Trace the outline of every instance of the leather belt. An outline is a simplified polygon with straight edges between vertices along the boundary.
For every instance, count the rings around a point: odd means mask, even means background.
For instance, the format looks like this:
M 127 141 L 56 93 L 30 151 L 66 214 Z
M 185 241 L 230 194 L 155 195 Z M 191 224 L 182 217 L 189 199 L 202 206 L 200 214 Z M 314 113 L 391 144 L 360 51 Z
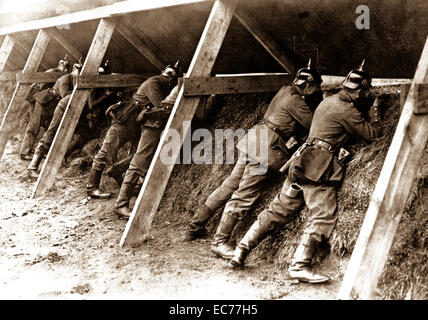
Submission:
M 262 122 L 262 124 L 264 124 L 269 128 L 275 132 L 277 134 L 286 142 L 289 140 L 289 137 L 281 130 L 274 124 L 268 120 L 264 119 Z
M 334 152 L 336 148 L 335 145 L 332 144 L 317 138 L 314 138 L 308 141 L 308 143 L 309 145 L 321 148 L 331 152 Z

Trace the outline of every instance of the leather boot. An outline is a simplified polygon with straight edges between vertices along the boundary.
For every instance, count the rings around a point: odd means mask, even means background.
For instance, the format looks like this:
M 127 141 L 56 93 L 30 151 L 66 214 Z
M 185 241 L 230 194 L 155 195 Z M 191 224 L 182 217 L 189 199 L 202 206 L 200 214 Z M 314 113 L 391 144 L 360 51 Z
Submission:
M 220 257 L 226 259 L 231 259 L 234 253 L 234 249 L 227 243 L 229 241 L 232 232 L 238 220 L 235 216 L 233 216 L 228 212 L 223 212 L 222 216 L 214 237 L 214 240 L 211 247 L 211 251 Z
M 101 170 L 96 170 L 92 168 L 91 169 L 86 187 L 87 191 L 87 195 L 91 197 L 91 198 L 104 199 L 109 198 L 112 194 L 109 192 L 104 192 L 100 189 L 99 188 L 102 172 Z
M 118 197 L 115 209 L 115 212 L 120 218 L 129 219 L 130 216 L 132 211 L 129 207 L 129 202 L 131 198 L 134 185 L 131 183 L 124 182 L 121 186 Z
M 214 210 L 212 210 L 204 204 L 200 207 L 199 207 L 193 216 L 191 221 L 185 234 L 184 239 L 186 241 L 192 241 L 197 238 L 204 236 L 206 233 L 205 225 L 214 214 Z
M 261 225 L 257 219 L 251 226 L 250 228 L 244 236 L 235 250 L 231 263 L 232 267 L 237 268 L 243 268 L 245 264 L 245 260 L 248 255 L 251 251 L 253 249 L 265 238 L 269 231 Z
M 46 150 L 42 147 L 38 147 L 35 152 L 28 168 L 28 172 L 31 177 L 36 178 L 38 177 L 38 168 L 46 152 Z
M 322 283 L 328 281 L 329 277 L 319 274 L 313 272 L 310 267 L 311 262 L 319 246 L 319 242 L 315 238 L 308 234 L 304 234 L 298 246 L 292 259 L 291 264 L 289 268 L 289 272 L 290 278 L 297 280 L 301 282 L 316 283 Z

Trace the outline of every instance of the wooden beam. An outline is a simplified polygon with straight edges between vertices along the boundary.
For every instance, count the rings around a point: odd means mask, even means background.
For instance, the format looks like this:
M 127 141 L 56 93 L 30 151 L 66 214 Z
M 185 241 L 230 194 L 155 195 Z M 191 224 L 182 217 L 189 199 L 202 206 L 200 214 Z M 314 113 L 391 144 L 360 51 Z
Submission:
M 170 163 L 166 164 L 161 161 L 160 154 L 162 148 L 166 143 L 166 134 L 163 134 L 150 166 L 121 240 L 120 245 L 139 245 L 147 239 L 148 233 L 153 219 L 161 200 L 175 163 Z M 205 27 L 191 63 L 185 77 L 203 77 L 209 76 L 233 16 L 238 0 L 217 0 L 214 3 Z M 180 90 L 171 114 L 165 128 L 164 133 L 173 130 L 183 135 L 180 142 L 180 146 L 189 129 L 188 123 L 192 120 L 196 109 L 200 101 L 200 97 L 183 97 L 184 90 L 182 86 Z M 173 151 L 172 158 L 178 157 L 180 152 L 180 148 L 177 150 Z
M 407 98 L 408 93 L 410 89 L 411 83 L 404 83 L 400 85 L 400 112 L 401 112 L 404 106 L 405 102 Z
M 415 83 L 414 98 L 415 101 L 414 114 L 424 114 L 428 113 L 428 83 Z
M 135 12 L 151 10 L 159 8 L 203 2 L 211 2 L 214 0 L 167 0 L 147 1 L 130 0 L 126 1 L 117 2 L 113 4 L 96 8 L 53 17 L 39 20 L 35 20 L 16 24 L 8 27 L 0 28 L 0 35 L 4 35 L 26 31 L 42 29 L 69 24 L 78 23 L 85 21 L 96 20 L 104 18 L 110 18 Z
M 16 77 L 17 73 L 13 71 L 8 71 L 10 72 L 4 72 L 0 73 L 0 81 L 16 81 Z
M 139 31 L 138 35 L 126 25 L 122 23 L 117 22 L 116 28 L 123 37 L 129 42 L 160 71 L 164 69 L 167 64 L 170 60 L 156 45 L 151 39 L 146 36 L 143 32 Z
M 242 10 L 237 10 L 234 15 L 238 20 L 269 53 L 288 73 L 295 74 L 297 71 L 297 69 L 283 49 L 278 46 L 276 42 L 271 35 L 266 32 L 260 25 L 255 18 L 246 13 Z
M 428 137 L 428 114 L 414 114 L 417 83 L 428 83 L 428 78 L 428 36 L 407 98 L 381 172 L 370 202 L 360 233 L 345 273 L 337 299 L 373 299 L 379 278 L 382 272 L 397 229 L 407 202 L 408 198 Z
M 138 86 L 148 78 L 154 74 L 112 74 L 110 75 L 82 75 L 78 77 L 77 82 L 77 89 L 107 88 L 118 87 L 134 87 Z
M 269 92 L 278 91 L 283 86 L 291 83 L 294 79 L 294 75 L 286 74 L 261 74 L 254 76 L 224 76 L 208 77 L 184 78 L 184 96 L 194 96 L 201 95 L 222 94 L 245 93 L 264 92 Z
M 9 57 L 11 53 L 16 42 L 15 38 L 14 37 L 10 35 L 6 35 L 6 36 L 3 41 L 0 50 L 0 73 L 2 73 L 5 67 Z
M 0 160 L 3 154 L 10 132 L 14 127 L 15 117 L 22 105 L 24 100 L 31 90 L 31 84 L 22 84 L 18 83 L 16 87 L 1 124 L 0 131 Z M 23 72 L 35 72 L 38 68 L 48 45 L 50 38 L 44 30 L 40 30 L 34 43 L 23 70 Z
M 64 73 L 58 72 L 36 72 L 32 73 L 16 73 L 16 81 L 22 84 L 43 83 L 49 83 L 56 82 L 57 79 L 63 75 L 64 75 Z
M 48 28 L 50 29 L 46 29 L 46 32 L 54 39 L 63 47 L 77 60 L 85 56 L 72 44 L 72 43 L 59 32 L 57 28 Z
M 374 87 L 387 86 L 395 86 L 403 84 L 410 84 L 412 81 L 412 79 L 400 78 L 373 78 L 372 81 L 372 86 Z M 341 76 L 327 75 L 322 75 L 322 88 L 327 88 L 331 86 L 333 87 L 336 86 L 340 85 L 344 81 L 346 77 Z
M 52 186 L 56 175 L 60 167 L 75 129 L 85 103 L 89 95 L 90 90 L 77 90 L 75 87 L 72 93 L 62 119 L 43 166 L 31 196 L 33 198 L 39 196 Z M 106 51 L 115 28 L 115 20 L 102 19 L 99 24 L 80 74 L 83 75 L 92 74 L 96 74 Z

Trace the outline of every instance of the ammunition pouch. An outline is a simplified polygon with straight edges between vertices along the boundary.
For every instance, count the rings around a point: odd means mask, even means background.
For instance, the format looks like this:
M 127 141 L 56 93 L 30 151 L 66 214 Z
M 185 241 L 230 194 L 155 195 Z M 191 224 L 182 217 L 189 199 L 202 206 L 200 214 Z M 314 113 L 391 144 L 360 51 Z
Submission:
M 163 126 L 168 120 L 170 114 L 172 110 L 173 105 L 168 103 L 163 103 L 158 107 L 154 107 L 151 104 L 142 110 L 139 114 L 137 118 L 137 122 L 144 124 L 144 122 L 149 121 L 159 124 L 159 126 Z
M 340 185 L 344 178 L 346 168 L 344 163 L 339 160 L 336 154 L 334 146 L 324 141 L 318 139 L 314 139 L 311 141 L 306 142 L 300 153 L 296 156 L 289 169 L 289 177 L 292 182 L 299 183 L 320 183 L 325 184 Z
M 106 110 L 105 114 L 110 117 L 115 121 L 121 123 L 127 120 L 133 115 L 135 115 L 137 111 L 141 108 L 141 104 L 139 101 L 133 100 L 133 101 L 126 103 L 122 103 L 124 102 L 120 101 L 117 103 L 112 105 Z
M 37 84 L 32 84 L 31 87 L 31 89 L 28 95 L 25 100 L 31 103 L 34 103 L 36 101 L 34 97 L 34 95 L 41 91 L 40 88 L 41 87 Z

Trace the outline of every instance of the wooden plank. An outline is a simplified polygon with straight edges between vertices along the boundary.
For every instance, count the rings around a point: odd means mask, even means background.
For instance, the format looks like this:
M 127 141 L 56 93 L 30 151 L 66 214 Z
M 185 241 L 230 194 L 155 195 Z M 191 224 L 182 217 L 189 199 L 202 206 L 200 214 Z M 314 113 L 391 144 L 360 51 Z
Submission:
M 373 78 L 372 81 L 372 86 L 374 87 L 387 86 L 394 86 L 404 84 L 410 84 L 412 81 L 412 79 L 400 78 Z M 327 88 L 331 86 L 333 87 L 342 84 L 346 77 L 341 76 L 327 75 L 322 75 L 322 88 Z
M 156 45 L 151 39 L 146 36 L 143 32 L 139 31 L 138 36 L 136 33 L 123 23 L 117 22 L 116 28 L 123 37 L 129 42 L 160 71 L 163 70 L 170 60 Z
M 415 95 L 414 99 L 415 101 L 414 114 L 423 114 L 428 113 L 428 83 L 415 83 Z
M 174 165 L 173 163 L 164 164 L 159 157 L 161 149 L 166 143 L 166 135 L 163 134 L 146 176 L 140 192 L 120 243 L 121 246 L 128 245 L 139 245 L 147 239 L 148 233 L 153 219 L 161 200 Z M 200 77 L 209 76 L 233 16 L 238 0 L 228 0 L 224 1 L 218 0 L 214 3 L 200 40 L 188 70 L 185 77 Z M 180 142 L 180 146 L 189 129 L 188 124 L 192 119 L 196 109 L 200 101 L 200 97 L 183 97 L 184 88 L 182 87 L 179 92 L 177 99 L 164 131 L 174 130 L 183 135 Z M 180 147 L 177 151 L 173 151 L 172 158 L 179 157 Z
M 294 79 L 294 75 L 285 74 L 281 75 L 269 75 L 250 76 L 220 77 L 222 76 L 210 77 L 184 78 L 184 96 L 208 95 L 215 94 L 251 93 L 258 92 L 269 92 L 278 91 L 283 86 L 291 83 Z
M 63 47 L 77 60 L 78 60 L 84 56 L 72 43 L 59 32 L 57 28 L 51 28 L 44 30 L 54 39 Z
M 110 75 L 82 75 L 78 77 L 77 84 L 77 89 L 101 88 L 118 87 L 134 87 L 138 86 L 148 78 L 154 74 L 112 74 Z
M 338 299 L 373 299 L 379 278 L 382 273 L 393 240 L 404 210 L 428 137 L 428 114 L 418 115 L 414 114 L 416 91 L 416 83 L 428 83 L 428 36 L 407 98 L 381 172 L 370 202 L 362 227 L 343 279 L 338 295 Z
M 0 50 L 0 73 L 2 73 L 5 67 L 9 57 L 11 53 L 16 42 L 15 38 L 14 37 L 10 35 L 6 35 L 6 36 L 3 41 Z
M 13 71 L 7 71 L 9 72 L 4 72 L 0 73 L 0 81 L 16 81 L 16 79 L 17 73 Z
M 292 74 L 296 74 L 297 70 L 294 64 L 283 49 L 277 45 L 276 41 L 262 28 L 255 18 L 250 15 L 242 10 L 237 10 L 234 15 L 238 20 L 269 53 L 286 71 Z
M 63 75 L 64 75 L 64 73 L 58 72 L 36 72 L 32 73 L 16 73 L 16 81 L 22 84 L 43 83 L 47 83 L 56 82 L 57 79 Z
M 168 0 L 146 1 L 140 1 L 131 0 L 127 1 L 122 1 L 109 5 L 62 15 L 44 19 L 30 21 L 16 24 L 8 27 L 0 28 L 0 35 L 4 35 L 26 31 L 42 29 L 93 20 L 114 17 L 130 13 L 155 9 L 159 8 L 203 2 L 211 2 L 214 0 Z
M 60 167 L 75 129 L 85 103 L 90 92 L 89 90 L 76 90 L 76 86 L 73 91 L 56 134 L 36 183 L 31 196 L 33 198 L 41 195 L 53 184 L 55 177 Z M 108 46 L 115 28 L 115 20 L 110 20 L 102 19 L 99 24 L 80 74 L 82 75 L 93 74 L 97 74 L 98 70 Z
M 31 90 L 31 84 L 22 84 L 18 83 L 16 87 L 1 124 L 0 131 L 0 160 L 2 157 L 10 133 L 13 127 L 14 129 L 15 116 L 23 105 L 24 100 Z M 42 30 L 40 30 L 34 43 L 23 70 L 23 72 L 36 72 L 48 45 L 50 38 L 47 33 Z

